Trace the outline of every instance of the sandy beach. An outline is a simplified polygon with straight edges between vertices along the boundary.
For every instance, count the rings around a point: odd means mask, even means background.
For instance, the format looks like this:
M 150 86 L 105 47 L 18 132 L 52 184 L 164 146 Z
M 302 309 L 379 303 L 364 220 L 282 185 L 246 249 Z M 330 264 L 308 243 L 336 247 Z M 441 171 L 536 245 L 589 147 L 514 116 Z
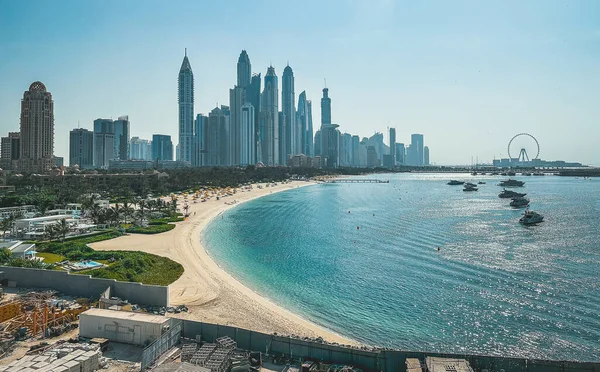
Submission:
M 185 304 L 190 309 L 188 313 L 177 314 L 185 318 L 249 329 L 265 333 L 292 334 L 304 337 L 321 337 L 330 342 L 357 345 L 356 341 L 346 338 L 306 320 L 266 299 L 244 285 L 218 266 L 208 254 L 200 241 L 200 236 L 210 221 L 224 211 L 251 200 L 273 193 L 310 185 L 315 183 L 300 181 L 294 181 L 289 183 L 260 189 L 255 185 L 251 191 L 238 191 L 235 195 L 217 200 L 213 197 L 209 201 L 193 203 L 190 198 L 190 216 L 186 221 L 177 223 L 177 227 L 169 232 L 155 235 L 134 234 L 89 245 L 95 250 L 118 250 L 141 251 L 167 257 L 183 265 L 184 269 L 183 275 L 169 287 L 170 301 L 171 305 Z M 183 197 L 179 198 L 180 209 L 183 205 Z M 234 200 L 238 203 L 231 205 L 226 205 Z

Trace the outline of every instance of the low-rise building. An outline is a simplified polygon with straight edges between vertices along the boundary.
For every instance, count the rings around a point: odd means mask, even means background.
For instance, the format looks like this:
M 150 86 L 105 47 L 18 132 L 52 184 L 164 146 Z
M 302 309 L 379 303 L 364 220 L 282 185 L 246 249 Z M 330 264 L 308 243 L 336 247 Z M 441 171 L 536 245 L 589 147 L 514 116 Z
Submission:
M 105 338 L 116 342 L 120 342 L 138 345 L 146 345 L 158 339 L 162 334 L 170 329 L 172 319 L 163 316 L 141 313 L 93 308 L 86 311 L 80 315 L 79 331 L 80 337 L 89 338 Z
M 10 250 L 14 258 L 31 259 L 36 258 L 35 244 L 31 243 L 27 243 L 20 241 L 0 241 L 0 249 L 6 248 Z

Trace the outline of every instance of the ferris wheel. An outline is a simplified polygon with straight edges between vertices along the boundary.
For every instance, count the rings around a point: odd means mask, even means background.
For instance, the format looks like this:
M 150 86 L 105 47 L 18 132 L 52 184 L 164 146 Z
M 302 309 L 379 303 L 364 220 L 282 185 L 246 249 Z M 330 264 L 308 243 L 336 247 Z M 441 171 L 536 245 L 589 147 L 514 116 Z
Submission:
M 536 138 L 532 135 L 528 133 L 520 133 L 511 138 L 508 144 L 508 154 L 510 159 L 516 159 L 517 162 L 528 162 L 534 159 L 539 159 L 540 148 L 539 144 Z M 529 154 L 535 154 L 534 158 L 530 158 Z M 512 155 L 517 155 L 519 156 L 515 157 Z

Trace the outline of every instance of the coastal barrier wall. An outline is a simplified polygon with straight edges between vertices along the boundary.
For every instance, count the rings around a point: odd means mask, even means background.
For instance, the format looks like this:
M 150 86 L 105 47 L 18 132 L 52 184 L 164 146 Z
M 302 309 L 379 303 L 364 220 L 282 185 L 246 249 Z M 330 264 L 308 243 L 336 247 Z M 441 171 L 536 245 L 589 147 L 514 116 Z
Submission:
M 0 266 L 0 280 L 5 279 L 16 282 L 16 287 L 35 288 L 47 288 L 56 290 L 69 295 L 78 296 L 89 298 L 96 298 L 106 291 L 109 286 L 111 289 L 111 296 L 119 297 L 135 304 L 154 306 L 168 306 L 169 302 L 169 295 L 168 286 L 145 285 L 140 283 L 127 282 L 123 282 L 112 279 L 93 278 L 88 275 L 71 274 L 65 271 L 24 268 Z
M 460 354 L 450 354 L 427 352 L 420 352 L 393 350 L 381 350 L 373 351 L 321 343 L 312 341 L 267 334 L 233 327 L 187 320 L 183 320 L 182 336 L 186 338 L 196 339 L 199 334 L 204 342 L 214 342 L 217 337 L 228 336 L 235 340 L 240 348 L 275 355 L 284 355 L 295 359 L 299 358 L 322 361 L 330 363 L 353 365 L 368 371 L 376 371 L 393 372 L 406 370 L 406 358 L 418 358 L 423 361 L 428 356 L 466 359 L 475 370 L 487 369 L 491 371 L 555 372 L 600 372 L 600 363 L 594 363 L 555 361 Z

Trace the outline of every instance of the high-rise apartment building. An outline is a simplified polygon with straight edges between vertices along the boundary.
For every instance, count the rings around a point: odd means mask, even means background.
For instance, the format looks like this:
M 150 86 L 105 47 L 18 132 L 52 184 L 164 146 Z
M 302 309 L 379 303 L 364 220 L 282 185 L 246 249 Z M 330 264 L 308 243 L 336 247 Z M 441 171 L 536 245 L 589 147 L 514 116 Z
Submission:
M 360 166 L 360 162 L 359 157 L 360 159 L 359 153 L 360 143 L 360 139 L 358 135 L 353 135 L 352 138 L 352 162 L 351 162 L 353 167 L 357 167 Z
M 255 162 L 262 161 L 262 150 L 260 144 L 260 136 L 261 104 L 261 73 L 252 76 L 250 85 L 247 90 L 246 94 L 247 100 L 254 108 L 254 113 L 255 137 L 254 141 L 255 147 L 254 151 L 255 153 Z
M 310 101 L 307 101 L 306 96 L 306 92 L 304 91 L 299 94 L 297 113 L 296 116 L 296 125 L 298 129 L 298 139 L 299 153 L 304 154 L 310 157 L 311 156 L 313 139 L 312 136 L 312 122 L 310 122 L 311 127 L 309 129 L 309 105 Z
M 115 139 L 114 122 L 110 119 L 96 119 L 94 120 L 93 137 L 94 135 L 93 143 L 93 166 L 96 168 L 100 168 L 107 169 L 111 160 L 115 160 Z
M 151 141 L 144 139 L 139 138 L 141 137 L 132 137 L 130 141 L 130 151 L 129 155 L 131 160 L 144 160 L 148 161 L 152 160 L 152 154 Z
M 121 116 L 113 122 L 114 132 L 114 160 L 129 160 L 130 131 L 130 124 L 128 116 Z
M 226 116 L 222 108 L 216 107 L 209 113 L 206 129 L 205 150 L 205 165 L 210 166 L 220 166 L 227 165 L 227 152 L 228 148 L 227 143 L 227 127 L 228 125 Z
M 325 87 L 323 90 L 323 96 L 321 100 L 321 124 L 324 125 L 331 124 L 331 100 L 328 95 L 328 88 Z
M 428 166 L 430 165 L 429 154 L 429 148 L 428 146 L 424 146 L 423 151 L 423 165 Z
M 242 107 L 246 101 L 246 89 L 239 86 L 237 86 L 230 90 L 230 108 L 231 114 L 230 119 L 229 142 L 230 155 L 231 165 L 239 165 L 241 161 L 241 133 Z
M 15 162 L 19 159 L 20 155 L 21 141 L 21 137 L 20 132 L 9 132 L 7 137 L 2 137 L 0 145 L 1 149 L 0 156 L 0 168 L 7 170 L 11 170 L 15 167 Z
M 170 135 L 154 134 L 152 138 L 152 160 L 155 161 L 173 161 L 173 144 Z
M 80 169 L 92 169 L 94 166 L 94 132 L 81 128 L 77 128 L 70 131 L 69 154 L 69 165 L 71 166 L 78 165 Z
M 248 54 L 247 54 L 246 50 L 242 50 L 238 60 L 237 67 L 237 86 L 246 89 L 251 83 L 251 65 Z
M 208 119 L 208 117 L 201 114 L 197 114 L 196 119 L 194 123 L 194 156 L 192 164 L 194 166 L 202 166 L 206 165 L 205 156 L 206 158 L 206 134 Z
M 241 116 L 240 151 L 240 162 L 239 164 L 244 166 L 254 164 L 256 161 L 256 145 L 255 140 L 256 136 L 255 121 L 255 110 L 253 105 L 248 102 L 242 106 Z
M 178 94 L 179 116 L 179 159 L 185 161 L 192 162 L 193 142 L 194 100 L 194 79 L 192 69 L 186 52 L 178 76 Z
M 276 164 L 286 165 L 288 156 L 285 151 L 286 147 L 286 127 L 285 122 L 286 118 L 284 113 L 281 110 L 278 114 L 278 120 L 279 130 L 278 128 L 279 136 L 278 134 L 279 141 L 277 145 L 279 152 L 279 158 Z
M 403 143 L 396 143 L 396 150 L 395 148 L 396 154 L 396 163 L 400 165 L 405 165 L 406 163 L 406 153 L 405 144 Z
M 411 144 L 409 147 L 410 152 L 408 155 L 410 161 L 409 165 L 419 166 L 423 165 L 424 159 L 424 155 L 423 151 L 424 147 L 424 138 L 423 134 L 411 134 Z
M 270 166 L 279 164 L 279 132 L 278 87 L 278 79 L 275 73 L 275 69 L 270 65 L 264 79 L 264 89 L 261 98 L 261 135 L 260 144 L 262 151 L 261 159 L 264 164 Z
M 25 91 L 21 103 L 20 132 L 20 153 L 19 158 L 16 162 L 16 167 L 19 172 L 46 172 L 54 166 L 53 154 L 54 146 L 54 122 L 53 101 L 51 93 L 47 91 L 45 85 L 39 81 L 35 81 L 30 86 L 28 91 Z
M 314 156 L 321 156 L 322 147 L 321 144 L 321 130 L 317 130 L 315 133 L 314 138 Z
M 389 128 L 390 143 L 390 147 L 389 151 L 391 156 L 391 166 L 395 166 L 396 164 L 396 129 L 394 128 Z
M 306 147 L 306 155 L 312 157 L 315 155 L 314 145 L 313 138 L 313 132 L 312 109 L 312 103 L 311 99 L 306 101 L 307 111 L 307 127 L 305 139 Z
M 287 157 L 302 153 L 300 134 L 296 125 L 295 91 L 294 90 L 294 77 L 292 69 L 288 64 L 283 71 L 282 80 L 282 99 L 281 103 L 285 121 L 284 126 L 285 135 L 284 139 L 280 139 L 280 143 L 284 144 L 280 148 L 280 150 L 285 156 L 286 161 L 281 164 L 287 164 Z

